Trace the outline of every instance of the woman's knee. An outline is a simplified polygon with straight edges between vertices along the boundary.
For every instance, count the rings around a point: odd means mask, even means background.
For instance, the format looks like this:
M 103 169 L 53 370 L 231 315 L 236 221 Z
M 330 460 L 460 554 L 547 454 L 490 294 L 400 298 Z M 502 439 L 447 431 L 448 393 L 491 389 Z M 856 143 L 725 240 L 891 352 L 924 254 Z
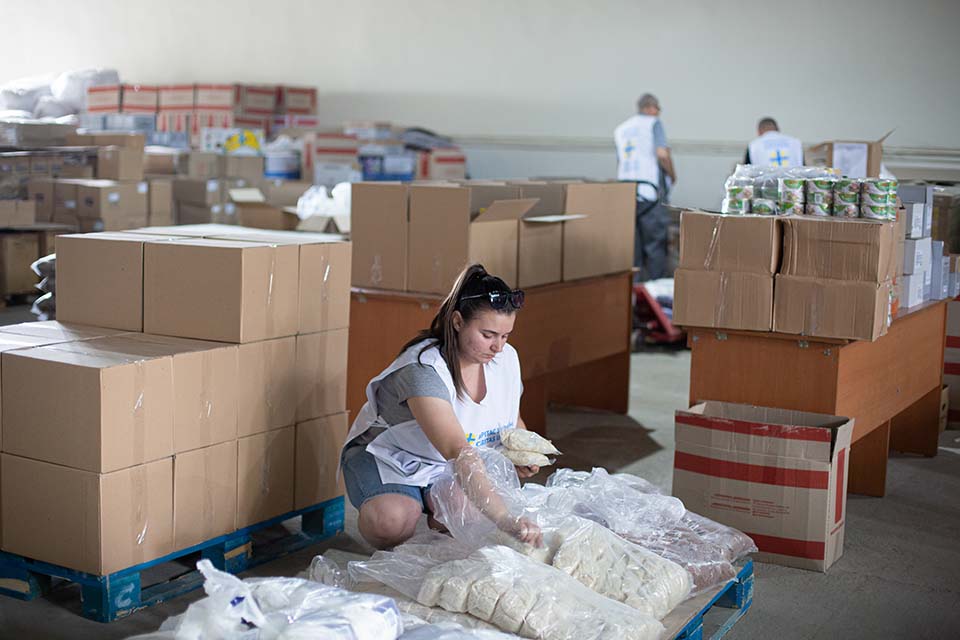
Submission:
M 423 508 L 412 498 L 401 495 L 388 494 L 373 497 L 361 506 L 359 518 L 360 533 L 373 545 L 379 548 L 391 547 L 400 544 L 412 536 Z

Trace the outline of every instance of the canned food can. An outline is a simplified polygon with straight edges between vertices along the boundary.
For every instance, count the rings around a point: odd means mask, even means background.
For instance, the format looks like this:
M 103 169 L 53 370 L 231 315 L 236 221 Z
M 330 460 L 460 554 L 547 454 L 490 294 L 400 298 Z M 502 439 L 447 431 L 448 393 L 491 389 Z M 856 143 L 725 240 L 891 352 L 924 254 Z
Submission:
M 830 177 L 832 178 L 814 178 L 806 180 L 807 193 L 832 193 L 837 179 Z
M 771 199 L 756 198 L 751 201 L 751 212 L 755 214 L 770 215 L 777 213 L 777 206 L 775 201 Z
M 804 178 L 778 178 L 778 185 L 781 190 L 787 189 L 788 190 L 802 189 L 804 185 Z
M 897 181 L 893 179 L 877 178 L 867 178 L 862 181 L 862 191 L 865 193 L 873 193 L 880 194 L 891 193 L 896 193 L 897 189 Z
M 846 193 L 853 193 L 860 194 L 861 186 L 860 180 L 848 178 L 840 178 L 836 180 L 834 187 L 835 194 Z
M 726 193 L 728 198 L 736 199 L 740 200 L 751 199 L 754 197 L 754 185 L 731 185 L 726 188 Z
M 779 200 L 783 202 L 792 202 L 800 204 L 803 204 L 804 200 L 804 193 L 802 189 L 780 189 Z
M 848 204 L 839 202 L 835 202 L 831 209 L 833 217 L 848 218 L 858 218 L 860 215 L 860 207 L 856 204 Z
M 721 212 L 724 213 L 741 214 L 750 212 L 750 200 L 733 198 L 727 198 L 723 200 L 721 207 Z
M 895 211 L 891 209 L 888 205 L 861 205 L 860 210 L 860 217 L 868 219 L 879 220 L 884 220 L 895 219 Z
M 813 216 L 826 217 L 831 215 L 832 208 L 831 205 L 822 203 L 807 203 L 804 207 L 805 214 L 809 216 Z
M 834 197 L 832 192 L 811 192 L 807 191 L 805 204 L 823 204 L 832 205 L 834 201 Z
M 860 203 L 860 193 L 840 192 L 839 191 L 834 194 L 834 202 L 840 204 L 851 204 L 855 205 Z
M 890 194 L 886 193 L 877 193 L 865 191 L 861 195 L 861 205 L 868 206 L 890 206 Z
M 777 206 L 779 215 L 803 215 L 803 204 L 789 201 L 780 201 Z

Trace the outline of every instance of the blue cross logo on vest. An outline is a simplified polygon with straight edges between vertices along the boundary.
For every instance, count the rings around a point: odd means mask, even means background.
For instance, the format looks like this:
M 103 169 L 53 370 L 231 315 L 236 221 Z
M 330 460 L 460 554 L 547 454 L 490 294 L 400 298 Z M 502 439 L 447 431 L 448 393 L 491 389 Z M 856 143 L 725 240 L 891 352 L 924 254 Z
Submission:
M 472 432 L 468 434 L 466 440 L 469 445 L 473 445 L 476 441 L 476 437 L 475 436 Z
M 632 141 L 628 141 L 624 149 L 624 153 L 625 157 L 631 156 L 633 152 L 636 148 Z
M 771 152 L 770 157 L 771 163 L 780 166 L 789 166 L 789 155 L 785 153 L 782 153 L 780 149 L 778 149 L 773 152 Z

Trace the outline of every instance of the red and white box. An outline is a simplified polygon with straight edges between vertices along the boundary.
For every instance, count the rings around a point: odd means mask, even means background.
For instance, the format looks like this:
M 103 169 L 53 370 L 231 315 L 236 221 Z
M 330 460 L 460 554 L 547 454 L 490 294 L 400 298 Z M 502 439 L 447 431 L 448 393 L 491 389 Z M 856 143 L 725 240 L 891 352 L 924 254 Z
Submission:
M 846 510 L 846 494 L 851 441 L 854 421 L 844 417 L 710 401 L 675 413 L 676 450 L 674 464 L 673 495 L 683 501 L 687 509 L 742 531 L 753 539 L 760 551 L 757 560 L 805 569 L 825 571 L 842 556 Z
M 319 127 L 319 118 L 314 115 L 291 115 L 274 115 L 271 122 L 271 132 L 278 132 L 284 129 L 290 128 L 315 129 Z
M 466 156 L 460 148 L 443 148 L 417 152 L 416 179 L 443 180 L 457 180 L 466 178 Z
M 268 136 L 271 129 L 271 118 L 265 116 L 261 116 L 246 114 L 242 114 L 234 116 L 234 126 L 252 130 L 258 130 L 262 132 L 264 136 Z
M 122 85 L 121 108 L 121 113 L 155 113 L 158 108 L 159 88 L 155 86 L 128 84 Z
M 944 358 L 943 384 L 949 386 L 949 404 L 947 422 L 947 429 L 960 429 L 960 301 L 950 299 L 947 303 L 947 315 Z
M 315 115 L 317 112 L 318 93 L 316 88 L 296 87 L 282 85 L 277 88 L 277 97 L 276 112 L 280 114 L 303 115 Z
M 193 112 L 189 111 L 162 111 L 157 114 L 157 131 L 162 132 L 183 133 L 192 134 L 192 128 Z
M 358 154 L 359 150 L 359 142 L 355 136 L 339 133 L 326 133 L 319 132 L 308 134 L 302 138 L 303 144 L 303 151 L 301 155 L 301 176 L 308 176 L 303 179 L 310 180 L 309 176 L 313 176 L 315 167 L 319 164 L 344 164 L 352 167 L 359 168 Z
M 246 115 L 263 116 L 272 117 L 276 109 L 277 103 L 277 87 L 273 85 L 245 85 L 237 84 L 235 88 L 234 104 L 237 111 Z
M 103 85 L 101 86 L 92 86 L 87 89 L 87 112 L 96 113 L 115 113 L 120 112 L 121 106 L 121 94 L 122 90 L 121 85 Z
M 195 84 L 195 102 L 194 107 L 197 111 L 234 110 L 236 105 L 235 101 L 236 97 L 234 86 L 230 84 Z
M 158 107 L 159 111 L 193 111 L 195 103 L 195 86 L 192 84 L 183 84 L 179 85 L 163 85 L 159 86 L 159 94 Z
M 199 110 L 194 112 L 191 125 L 193 135 L 199 135 L 204 128 L 231 128 L 235 126 L 235 117 L 233 113 L 229 111 L 219 110 L 207 110 L 201 111 Z

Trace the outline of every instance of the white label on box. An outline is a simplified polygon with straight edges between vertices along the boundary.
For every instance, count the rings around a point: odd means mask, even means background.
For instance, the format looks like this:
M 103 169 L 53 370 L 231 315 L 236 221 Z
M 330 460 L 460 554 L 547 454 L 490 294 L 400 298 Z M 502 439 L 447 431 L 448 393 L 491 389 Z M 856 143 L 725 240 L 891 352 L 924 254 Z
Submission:
M 120 192 L 113 192 L 108 194 L 107 199 L 109 204 L 117 204 L 120 200 Z
M 921 204 L 909 204 L 906 208 L 906 238 L 920 238 L 923 236 L 924 214 L 925 205 Z
M 94 223 L 93 227 L 95 231 L 99 232 L 104 230 L 104 225 L 103 221 L 98 219 Z
M 228 216 L 232 216 L 236 214 L 236 207 L 234 203 L 228 203 L 224 205 L 224 213 Z
M 219 190 L 219 181 L 214 179 L 207 181 L 207 185 L 206 188 L 207 192 L 215 192 Z
M 235 187 L 238 188 L 244 188 L 248 185 L 245 179 L 236 179 L 235 182 Z
M 148 183 L 146 182 L 143 182 L 139 183 L 137 188 L 139 194 L 147 194 L 148 192 Z
M 64 201 L 64 208 L 71 209 L 76 209 L 77 207 L 77 201 L 75 200 L 68 200 Z
M 868 160 L 868 145 L 863 143 L 846 143 L 836 142 L 833 147 L 833 166 L 841 171 L 842 174 L 852 178 L 862 178 L 866 177 Z

